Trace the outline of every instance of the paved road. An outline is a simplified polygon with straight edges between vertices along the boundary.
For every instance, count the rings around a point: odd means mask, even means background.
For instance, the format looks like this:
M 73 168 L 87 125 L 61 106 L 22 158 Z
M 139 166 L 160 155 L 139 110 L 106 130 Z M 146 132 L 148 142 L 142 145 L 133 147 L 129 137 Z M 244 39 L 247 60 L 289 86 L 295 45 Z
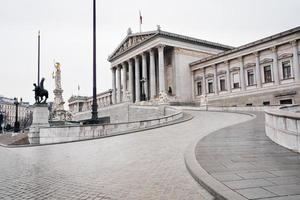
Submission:
M 160 199 L 165 200 L 204 199 L 213 199 L 210 195 L 194 181 L 187 171 L 184 162 L 183 154 L 188 145 L 197 137 L 231 124 L 247 120 L 249 116 L 229 113 L 195 112 L 189 112 L 196 117 L 192 120 L 184 123 L 171 126 L 126 135 L 82 142 L 37 147 L 9 149 L 0 147 L 0 199 L 86 199 L 125 200 Z
M 264 124 L 264 114 L 260 112 L 256 112 L 257 118 L 253 120 L 217 131 L 209 135 L 198 143 L 196 149 L 197 159 L 201 166 L 215 178 L 234 191 L 248 199 L 288 200 L 300 200 L 300 155 L 284 148 L 274 143 L 265 135 Z

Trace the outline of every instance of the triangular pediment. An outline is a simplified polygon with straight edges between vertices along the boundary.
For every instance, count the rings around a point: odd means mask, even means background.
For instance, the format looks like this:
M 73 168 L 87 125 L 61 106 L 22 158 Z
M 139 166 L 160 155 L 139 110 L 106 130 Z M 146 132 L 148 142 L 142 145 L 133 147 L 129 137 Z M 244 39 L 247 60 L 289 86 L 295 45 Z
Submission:
M 151 32 L 139 33 L 127 35 L 126 37 L 120 44 L 113 53 L 109 56 L 109 60 L 110 60 L 132 48 L 145 41 L 154 36 L 157 32 L 153 31 Z

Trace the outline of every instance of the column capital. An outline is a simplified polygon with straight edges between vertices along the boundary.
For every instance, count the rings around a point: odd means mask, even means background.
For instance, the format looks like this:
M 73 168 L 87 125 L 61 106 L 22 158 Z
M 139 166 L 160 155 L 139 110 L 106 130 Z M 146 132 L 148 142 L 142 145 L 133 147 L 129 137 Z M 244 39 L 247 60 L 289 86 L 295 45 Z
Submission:
M 112 66 L 111 69 L 111 71 L 115 71 L 117 68 L 117 66 Z
M 142 55 L 143 59 L 147 54 L 147 51 L 143 52 L 142 51 Z
M 292 40 L 294 41 L 290 41 L 290 43 L 293 47 L 297 46 L 297 40 Z
M 241 57 L 238 57 L 238 61 L 242 62 L 243 60 L 243 56 L 239 56 Z
M 229 64 L 229 60 L 227 60 L 223 62 L 226 66 L 227 65 Z
M 253 54 L 255 57 L 259 57 L 259 51 L 255 51 L 257 52 L 253 52 Z
M 167 46 L 165 45 L 161 44 L 157 46 L 158 50 L 162 50 Z
M 155 50 L 152 48 L 147 51 L 151 54 L 150 55 L 154 53 Z
M 270 49 L 273 53 L 277 51 L 277 47 L 275 46 L 271 47 Z

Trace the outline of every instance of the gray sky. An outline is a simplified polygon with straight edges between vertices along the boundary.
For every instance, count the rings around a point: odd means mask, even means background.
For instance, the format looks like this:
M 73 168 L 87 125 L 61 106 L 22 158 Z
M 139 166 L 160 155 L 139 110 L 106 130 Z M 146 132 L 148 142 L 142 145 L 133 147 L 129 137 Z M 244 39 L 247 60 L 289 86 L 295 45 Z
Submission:
M 54 81 L 51 74 L 54 70 L 53 58 L 62 64 L 62 80 L 65 102 L 73 94 L 78 95 L 77 86 L 80 85 L 80 95 L 92 95 L 92 0 L 0 0 L 0 94 L 9 97 L 22 97 L 26 101 L 33 102 L 32 84 L 37 80 L 37 32 L 41 29 L 41 76 L 46 78 L 45 85 L 50 94 L 50 100 L 53 100 Z M 300 0 L 186 0 L 182 1 L 168 0 L 128 0 L 124 1 L 116 0 L 98 0 L 97 11 L 97 41 L 97 85 L 98 93 L 111 88 L 111 78 L 110 65 L 106 58 L 113 51 L 126 35 L 128 27 L 132 28 L 133 32 L 137 32 L 139 28 L 139 10 L 141 10 L 143 18 L 142 31 L 155 30 L 158 23 L 163 30 L 233 46 L 237 46 L 299 26 L 300 12 Z

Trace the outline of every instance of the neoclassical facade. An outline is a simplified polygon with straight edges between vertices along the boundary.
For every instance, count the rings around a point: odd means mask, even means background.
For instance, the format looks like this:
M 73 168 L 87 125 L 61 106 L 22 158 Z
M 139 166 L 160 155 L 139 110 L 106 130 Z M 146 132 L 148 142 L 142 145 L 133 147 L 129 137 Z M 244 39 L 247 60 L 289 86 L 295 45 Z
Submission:
M 176 34 L 163 31 L 159 28 L 155 31 L 136 33 L 132 33 L 129 28 L 128 34 L 114 52 L 109 56 L 108 60 L 111 64 L 112 78 L 112 100 L 113 104 L 129 101 L 135 103 L 142 101 L 168 101 L 189 102 L 193 101 L 192 97 L 191 72 L 189 67 L 189 63 L 225 51 L 232 49 L 232 47 Z
M 249 106 L 272 105 L 300 103 L 300 94 L 299 96 L 300 82 L 299 49 L 300 45 L 299 40 L 300 38 L 300 27 L 292 29 L 227 51 L 204 58 L 194 62 L 190 63 L 190 67 L 192 75 L 193 101 L 202 104 L 225 106 Z

